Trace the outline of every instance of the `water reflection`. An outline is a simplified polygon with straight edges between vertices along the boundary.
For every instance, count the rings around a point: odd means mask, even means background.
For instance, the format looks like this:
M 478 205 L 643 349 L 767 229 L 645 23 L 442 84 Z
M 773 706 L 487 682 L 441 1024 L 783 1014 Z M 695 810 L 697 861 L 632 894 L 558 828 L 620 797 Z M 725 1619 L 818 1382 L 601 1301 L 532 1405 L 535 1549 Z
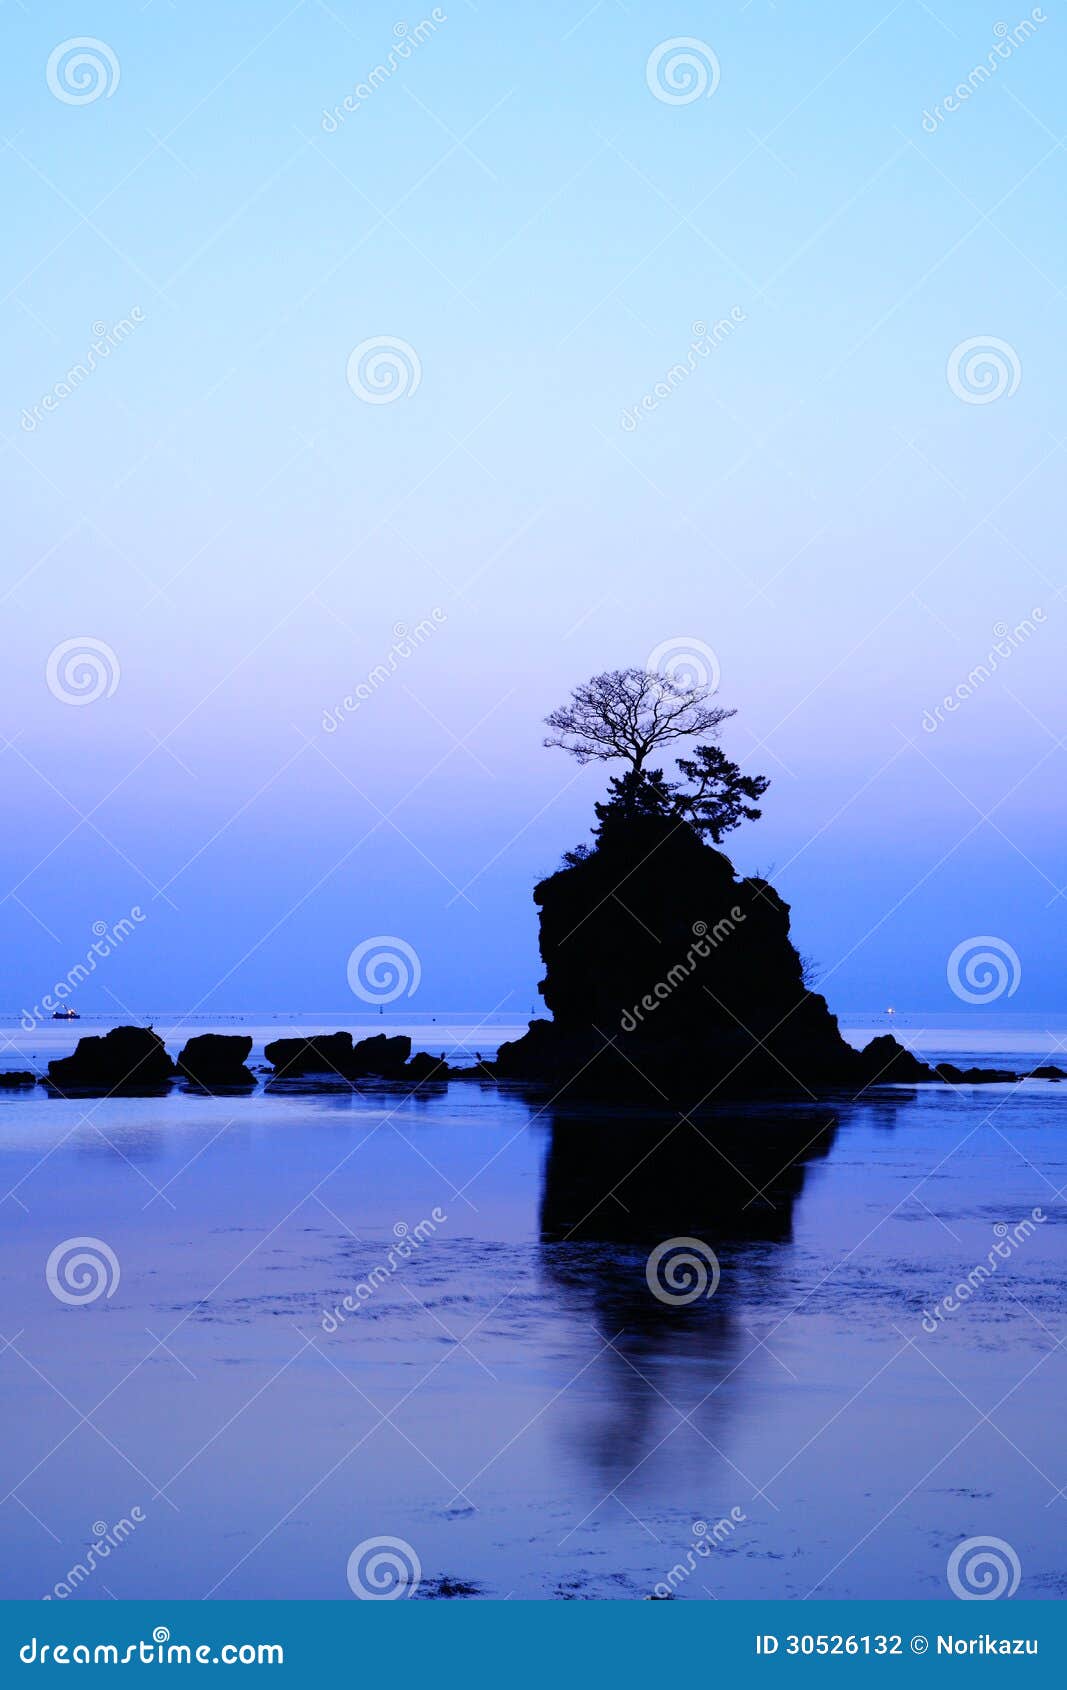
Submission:
M 828 1155 L 837 1130 L 837 1118 L 825 1108 L 755 1109 L 693 1120 L 558 1112 L 552 1118 L 545 1162 L 540 1217 L 542 1271 L 572 1316 L 586 1319 L 606 1347 L 595 1365 L 597 1386 L 580 1394 L 568 1418 L 567 1436 L 608 1488 L 651 1460 L 669 1439 L 674 1484 L 686 1468 L 688 1481 L 699 1488 L 718 1464 L 727 1423 L 753 1384 L 777 1365 L 754 1324 L 760 1302 L 780 1300 L 783 1251 L 792 1235 L 794 1209 L 811 1163 Z M 677 1237 L 703 1241 L 722 1268 L 716 1290 L 687 1302 L 666 1300 L 652 1293 L 646 1275 L 649 1253 L 657 1245 Z
M 711 1243 L 732 1239 L 784 1241 L 791 1235 L 793 1204 L 802 1189 L 808 1164 L 828 1153 L 836 1133 L 837 1119 L 829 1110 L 796 1108 L 775 1113 L 756 1110 L 690 1119 L 665 1116 L 613 1118 L 558 1111 L 552 1117 L 541 1205 L 541 1237 L 545 1243 L 584 1241 L 654 1243 L 672 1236 L 697 1236 Z

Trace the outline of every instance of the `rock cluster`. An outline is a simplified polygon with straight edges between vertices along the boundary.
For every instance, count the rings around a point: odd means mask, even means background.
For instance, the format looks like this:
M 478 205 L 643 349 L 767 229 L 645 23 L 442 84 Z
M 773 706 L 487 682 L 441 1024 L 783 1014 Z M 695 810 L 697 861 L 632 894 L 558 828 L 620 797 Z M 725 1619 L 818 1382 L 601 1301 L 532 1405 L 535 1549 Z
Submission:
M 247 1066 L 253 1043 L 249 1035 L 203 1034 L 188 1039 L 174 1064 L 159 1036 L 149 1028 L 119 1027 L 102 1036 L 82 1037 L 72 1055 L 50 1061 L 45 1085 L 57 1095 L 141 1095 L 159 1092 L 176 1076 L 186 1079 L 193 1088 L 209 1092 L 251 1090 L 257 1079 Z M 412 1057 L 410 1037 L 378 1034 L 355 1043 L 348 1031 L 302 1038 L 282 1038 L 267 1045 L 265 1053 L 274 1070 L 267 1082 L 307 1080 L 356 1082 L 363 1079 L 393 1081 L 416 1085 L 455 1076 L 444 1058 L 421 1052 Z M 37 1076 L 26 1074 L 0 1074 L 0 1088 L 35 1084 Z
M 411 1038 L 405 1035 L 375 1035 L 354 1043 L 350 1032 L 339 1032 L 307 1038 L 282 1038 L 266 1045 L 265 1054 L 276 1078 L 293 1079 L 311 1075 L 332 1076 L 350 1081 L 366 1078 L 419 1081 L 448 1075 L 447 1064 L 424 1053 L 411 1058 Z

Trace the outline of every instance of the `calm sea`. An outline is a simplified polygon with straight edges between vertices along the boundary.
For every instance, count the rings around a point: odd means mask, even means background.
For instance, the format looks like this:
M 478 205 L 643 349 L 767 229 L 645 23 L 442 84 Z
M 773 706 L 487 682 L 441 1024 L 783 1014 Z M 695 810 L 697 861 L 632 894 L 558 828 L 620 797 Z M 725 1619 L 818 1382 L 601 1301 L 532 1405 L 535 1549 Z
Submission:
M 1062 1596 L 1067 1464 L 1064 1444 L 1067 1086 L 1031 1080 L 1015 1087 L 886 1089 L 871 1097 L 711 1111 L 692 1121 L 558 1106 L 521 1088 L 466 1083 L 408 1096 L 391 1089 L 83 1101 L 0 1093 L 0 1380 L 6 1433 L 0 1445 L 0 1588 L 6 1597 L 351 1597 L 349 1558 L 367 1540 L 396 1539 L 384 1552 L 419 1576 L 418 1594 L 530 1598 L 899 1597 L 954 1599 L 948 1563 L 961 1544 L 988 1538 L 1020 1597 Z M 419 1049 L 485 1055 L 522 1027 L 502 1018 L 321 1015 L 183 1018 L 154 1015 L 172 1050 L 193 1030 L 246 1030 L 257 1043 L 298 1028 L 410 1031 Z M 892 1028 L 922 1054 L 1022 1068 L 1066 1058 L 1067 1022 L 975 1013 L 973 1020 L 898 1014 Z M 15 1018 L 0 1023 L 0 1067 L 38 1066 L 108 1021 L 21 1031 Z M 693 1238 L 715 1294 L 679 1301 L 648 1265 L 658 1244 Z M 891 1024 L 876 1016 L 842 1018 L 854 1043 Z

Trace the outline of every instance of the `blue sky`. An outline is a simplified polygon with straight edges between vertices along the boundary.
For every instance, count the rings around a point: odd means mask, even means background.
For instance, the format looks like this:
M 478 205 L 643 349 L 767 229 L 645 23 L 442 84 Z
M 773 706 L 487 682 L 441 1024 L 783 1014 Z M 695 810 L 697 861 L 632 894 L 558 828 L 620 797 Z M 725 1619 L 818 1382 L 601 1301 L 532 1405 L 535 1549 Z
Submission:
M 716 655 L 730 752 L 773 778 L 763 819 L 732 838 L 738 867 L 772 872 L 835 1008 L 955 1009 L 945 959 L 970 935 L 998 936 L 1021 960 L 1012 1010 L 1062 1010 L 1067 853 L 1063 825 L 1063 447 L 1063 23 L 1051 8 L 1014 41 L 1024 11 L 980 17 L 965 4 L 673 6 L 464 4 L 411 13 L 345 1 L 176 7 L 154 4 L 5 8 L 3 361 L 4 595 L 3 776 L 10 820 L 0 843 L 5 1009 L 36 1000 L 84 954 L 93 926 L 144 909 L 138 932 L 79 992 L 83 1010 L 344 1007 L 348 953 L 369 935 L 397 935 L 420 956 L 416 1009 L 527 1010 L 539 972 L 531 883 L 586 833 L 604 775 L 541 748 L 541 717 L 592 671 L 644 660 L 664 640 Z M 352 348 L 381 338 L 404 343 L 406 393 L 370 404 L 345 379 Z M 697 40 L 712 94 L 672 104 L 650 88 L 649 56 L 681 36 Z M 51 653 L 85 638 L 104 645 L 104 695 L 76 706 L 47 682 Z M 108 94 L 71 102 L 48 85 L 52 50 L 88 33 Z M 322 720 L 428 618 L 434 630 L 330 733 Z M 731 310 L 735 326 L 632 425 L 624 419 Z M 962 347 L 993 338 L 992 397 L 967 390 Z M 988 677 L 966 683 L 999 636 L 1030 618 L 1031 627 Z M 947 112 L 944 99 L 1005 40 L 1011 50 Z M 342 121 L 326 119 L 379 65 L 387 69 Z M 923 718 L 965 682 L 967 697 L 930 732 Z M 111 330 L 115 342 L 83 379 L 66 377 Z M 388 54 L 429 19 L 405 59 Z

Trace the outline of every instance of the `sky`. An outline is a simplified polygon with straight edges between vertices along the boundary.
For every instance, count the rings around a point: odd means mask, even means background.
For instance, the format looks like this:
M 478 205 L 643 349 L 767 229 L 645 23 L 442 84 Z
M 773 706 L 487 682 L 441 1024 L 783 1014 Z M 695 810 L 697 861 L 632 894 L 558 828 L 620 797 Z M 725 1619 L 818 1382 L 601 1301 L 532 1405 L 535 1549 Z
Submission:
M 739 872 L 767 872 L 793 908 L 793 932 L 835 1010 L 987 1011 L 952 987 L 953 955 L 978 938 L 1002 958 L 995 1008 L 1036 1014 L 1067 1010 L 1063 710 L 1065 571 L 1061 547 L 1064 419 L 1063 19 L 1054 8 L 984 13 L 965 3 L 672 5 L 549 0 L 535 8 L 462 0 L 417 12 L 336 0 L 6 6 L 3 104 L 3 608 L 0 1010 L 32 1007 L 123 919 L 133 928 L 76 990 L 83 1013 L 366 1008 L 348 980 L 350 954 L 369 940 L 402 941 L 406 1008 L 527 1015 L 540 973 L 532 884 L 587 834 L 606 773 L 542 747 L 542 718 L 588 675 L 662 654 L 718 679 L 728 752 L 772 780 L 762 819 L 730 838 Z

